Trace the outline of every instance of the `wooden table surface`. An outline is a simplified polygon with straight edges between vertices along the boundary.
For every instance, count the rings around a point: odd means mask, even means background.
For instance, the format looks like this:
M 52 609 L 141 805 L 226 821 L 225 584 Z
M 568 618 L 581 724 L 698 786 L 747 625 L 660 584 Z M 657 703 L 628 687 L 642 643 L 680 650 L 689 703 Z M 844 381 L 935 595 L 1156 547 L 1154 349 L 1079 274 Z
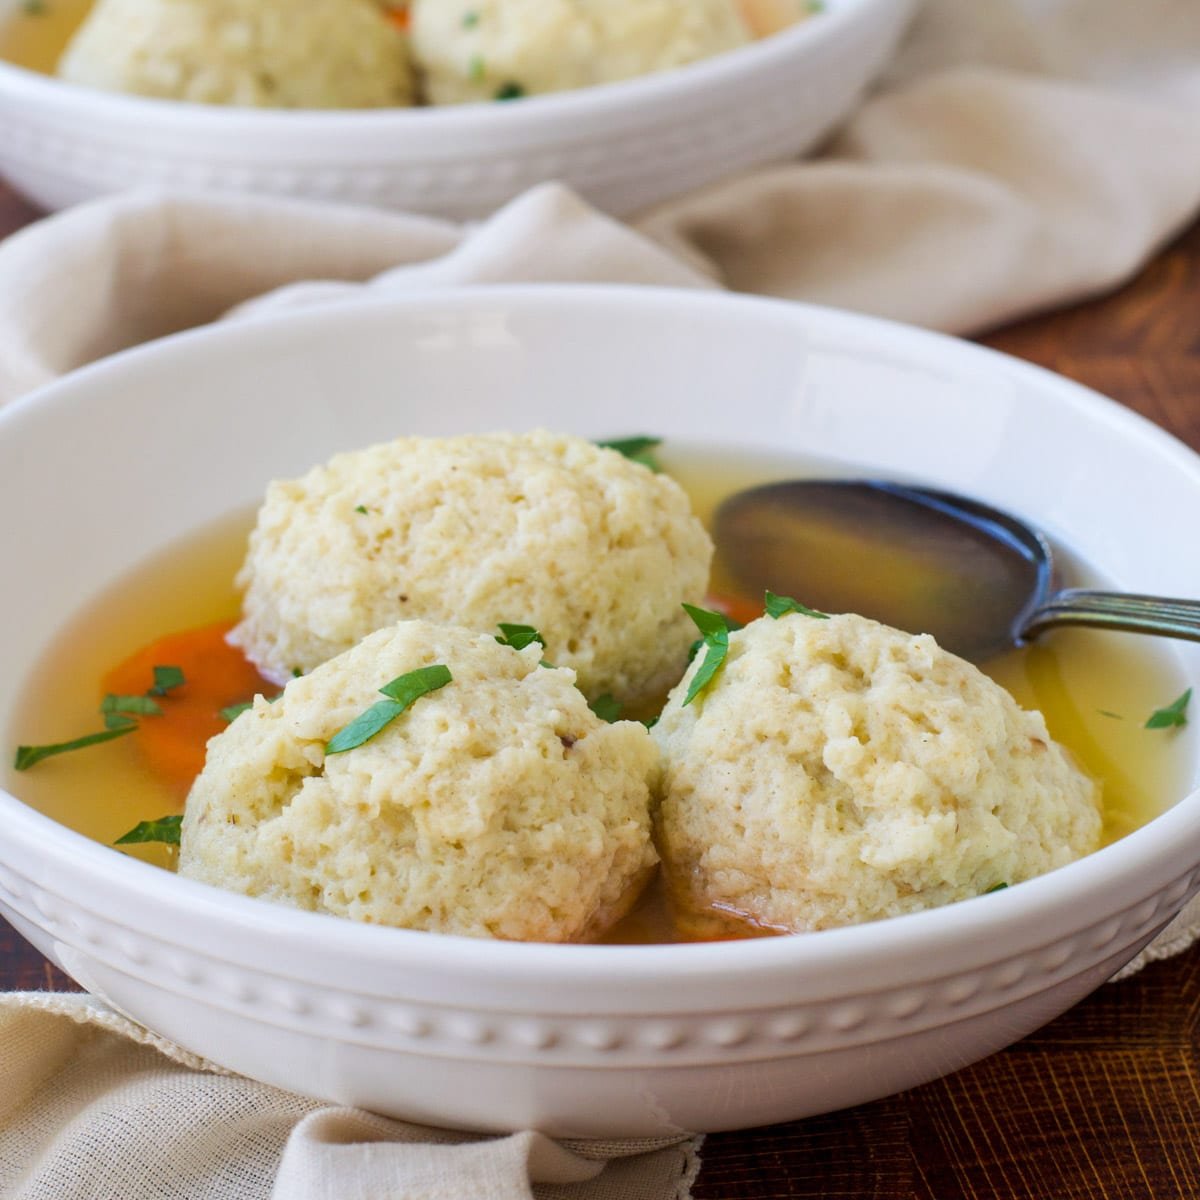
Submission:
M 1168 1200 L 1200 1197 L 1200 1062 L 1197 1055 L 1200 1015 L 1200 947 L 1098 992 L 1034 1035 L 948 1078 L 860 1108 L 794 1123 L 707 1138 L 696 1200 L 959 1200 Z M 1200 228 L 1199 224 L 1164 249 L 1134 281 L 1113 295 L 1019 323 L 980 340 L 987 344 L 1046 366 L 1098 389 L 1150 418 L 1200 451 Z M 0 989 L 69 989 L 75 986 L 0 921 Z M 0 185 L 0 237 L 37 215 Z

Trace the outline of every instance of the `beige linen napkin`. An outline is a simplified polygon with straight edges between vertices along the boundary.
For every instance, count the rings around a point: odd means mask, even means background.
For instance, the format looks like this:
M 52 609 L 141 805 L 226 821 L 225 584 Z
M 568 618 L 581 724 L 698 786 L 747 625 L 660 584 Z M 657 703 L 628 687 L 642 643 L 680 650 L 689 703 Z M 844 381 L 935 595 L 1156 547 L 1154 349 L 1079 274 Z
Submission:
M 228 315 L 233 319 L 360 294 L 501 281 L 613 281 L 735 290 L 833 304 L 963 334 L 1102 291 L 1126 278 L 1200 208 L 1200 24 L 1194 0 L 929 0 L 884 84 L 817 159 L 756 171 L 675 200 L 622 226 L 555 184 L 537 188 L 479 225 L 464 227 L 420 217 L 249 197 L 142 193 L 101 200 L 44 221 L 0 245 L 0 403 L 119 348 Z M 90 998 L 18 995 L 0 999 L 0 1195 L 9 1200 L 162 1200 L 321 1200 L 394 1197 L 686 1199 L 696 1168 L 695 1144 L 555 1146 L 534 1134 L 480 1141 L 317 1104 L 222 1072 L 162 1043 Z M 1192 943 L 1200 923 L 1194 907 L 1123 974 Z

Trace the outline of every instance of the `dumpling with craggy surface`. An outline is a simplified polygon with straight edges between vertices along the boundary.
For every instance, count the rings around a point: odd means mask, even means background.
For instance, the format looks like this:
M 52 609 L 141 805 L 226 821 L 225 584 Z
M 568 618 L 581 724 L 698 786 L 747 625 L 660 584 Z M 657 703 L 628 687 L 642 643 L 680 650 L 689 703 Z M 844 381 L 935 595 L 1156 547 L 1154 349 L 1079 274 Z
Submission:
M 182 830 L 179 872 L 194 879 L 253 896 L 378 924 L 478 937 L 553 942 L 591 939 L 623 914 L 657 861 L 650 839 L 650 786 L 657 769 L 657 750 L 640 722 L 604 723 L 590 711 L 569 670 L 542 667 L 536 644 L 520 652 L 485 635 L 423 622 L 405 622 L 378 632 L 304 677 L 292 680 L 274 703 L 261 697 L 209 743 L 206 765 L 190 790 Z M 394 680 L 441 666 L 450 680 L 417 698 L 373 735 L 348 750 L 330 752 L 334 737 L 377 703 L 387 704 L 379 690 Z
M 434 105 L 484 101 L 567 90 L 626 79 L 690 63 L 747 44 L 753 37 L 733 0 L 415 0 L 411 7 L 413 48 L 429 98 Z
M 407 106 L 413 100 L 413 80 L 406 39 L 374 0 L 122 0 L 98 0 L 59 61 L 58 74 L 71 83 L 153 97 L 209 104 L 296 108 L 349 108 Z
M 575 670 L 580 688 L 593 699 L 610 692 L 621 703 L 636 704 L 661 694 L 682 675 L 694 632 L 681 604 L 703 600 L 713 547 L 682 489 L 670 478 L 582 438 L 539 432 L 401 439 L 337 457 L 297 479 L 270 485 L 237 582 L 244 591 L 242 618 L 230 637 L 268 678 L 281 682 L 346 650 L 372 631 L 402 619 L 425 619 L 496 634 L 499 623 L 529 625 L 541 632 L 548 661 Z
M 1040 713 L 1022 710 L 1008 693 L 968 662 L 940 649 L 932 637 L 909 635 L 853 614 L 822 619 L 796 613 L 776 620 L 766 616 L 729 636 L 728 656 L 712 682 L 687 707 L 682 704 L 696 665 L 677 687 L 653 733 L 664 756 L 664 795 L 658 819 L 658 844 L 673 885 L 696 909 L 742 917 L 762 926 L 787 931 L 817 930 L 888 917 L 972 897 L 1052 870 L 1096 849 L 1102 832 L 1098 788 L 1051 738 Z

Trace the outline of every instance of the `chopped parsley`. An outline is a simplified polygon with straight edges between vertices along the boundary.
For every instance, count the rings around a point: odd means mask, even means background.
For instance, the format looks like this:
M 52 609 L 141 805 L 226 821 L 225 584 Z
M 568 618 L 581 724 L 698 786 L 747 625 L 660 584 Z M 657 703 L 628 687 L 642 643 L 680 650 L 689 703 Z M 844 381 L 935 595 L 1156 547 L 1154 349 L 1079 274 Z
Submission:
M 452 676 L 448 668 L 440 663 L 409 672 L 396 678 L 378 690 L 387 698 L 374 704 L 353 721 L 335 734 L 325 747 L 327 755 L 342 753 L 360 746 L 371 739 L 398 717 L 417 699 L 442 687 L 451 682 Z
M 683 607 L 696 625 L 701 634 L 699 646 L 704 650 L 704 656 L 689 686 L 683 705 L 687 706 L 710 684 L 726 657 L 728 650 L 728 640 L 731 629 L 730 621 L 723 614 L 706 610 L 684 603 Z
M 475 27 L 479 24 L 480 18 L 478 11 L 473 10 L 469 10 L 463 14 L 462 23 L 463 29 L 470 29 Z
M 477 83 L 482 82 L 485 76 L 485 59 L 480 55 L 473 55 L 469 61 L 468 66 L 468 77 L 471 82 Z
M 125 723 L 66 742 L 33 746 L 24 745 L 18 746 L 14 760 L 14 769 L 19 770 L 26 770 L 47 758 L 109 741 L 133 731 L 138 727 L 136 722 L 126 717 Z
M 545 648 L 545 643 L 544 639 L 537 629 L 528 625 L 499 622 L 498 627 L 501 631 L 501 635 L 496 635 L 495 640 L 502 645 L 509 646 L 517 650 L 522 650 L 532 644 L 538 644 Z
M 143 821 L 115 841 L 114 845 L 157 843 L 179 846 L 182 815 L 169 815 L 158 819 Z
M 1192 689 L 1188 688 L 1185 692 L 1169 705 L 1155 711 L 1145 723 L 1145 729 L 1157 729 L 1186 726 L 1187 722 L 1186 710 L 1192 694 Z
M 169 690 L 182 686 L 186 681 L 182 669 L 177 666 L 169 665 L 155 665 L 153 668 L 154 684 L 147 692 L 147 696 L 165 696 Z
M 23 0 L 22 5 L 22 12 L 28 16 L 44 16 L 48 11 L 48 7 L 43 0 Z
M 230 723 L 244 712 L 252 708 L 253 701 L 249 700 L 220 709 L 218 715 L 225 721 Z
M 777 595 L 767 589 L 764 601 L 766 614 L 776 620 L 787 614 L 795 613 L 818 619 L 828 619 L 829 614 L 815 610 L 790 597 Z
M 362 514 L 367 514 L 369 511 L 365 505 L 360 504 L 356 506 L 354 512 Z
M 589 708 L 597 717 L 606 722 L 613 723 L 619 720 L 623 705 L 613 697 L 611 693 L 604 693 L 589 703 Z
M 162 709 L 158 702 L 148 695 L 121 695 L 109 693 L 103 699 L 100 709 L 101 713 L 106 715 L 116 714 L 161 715 Z
M 526 93 L 524 87 L 519 83 L 512 81 L 507 81 L 500 86 L 496 91 L 494 95 L 494 99 L 499 102 L 510 101 L 524 97 Z
M 1095 710 L 1101 715 L 1114 719 L 1121 720 L 1125 719 L 1120 714 L 1110 710 L 1102 709 Z
M 661 473 L 662 468 L 654 453 L 655 449 L 663 443 L 661 438 L 644 435 L 616 439 L 596 441 L 596 445 L 602 448 L 612 449 L 625 457 L 646 467 L 656 473 Z
M 994 893 L 1008 888 L 1009 884 L 1006 882 L 999 882 L 988 888 L 983 894 L 985 895 Z

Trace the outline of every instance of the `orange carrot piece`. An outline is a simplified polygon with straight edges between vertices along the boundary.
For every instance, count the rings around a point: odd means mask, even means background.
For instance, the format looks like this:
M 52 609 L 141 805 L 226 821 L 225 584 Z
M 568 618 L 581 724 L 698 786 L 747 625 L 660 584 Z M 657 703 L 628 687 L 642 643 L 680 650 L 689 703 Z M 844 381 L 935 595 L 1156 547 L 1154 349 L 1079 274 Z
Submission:
M 154 682 L 153 666 L 171 665 L 181 668 L 186 683 L 157 698 L 163 715 L 138 717 L 140 728 L 131 739 L 152 771 L 183 798 L 204 764 L 207 740 L 228 726 L 219 710 L 250 699 L 256 693 L 274 694 L 278 689 L 265 681 L 239 651 L 224 640 L 231 623 L 222 622 L 166 636 L 142 648 L 106 674 L 101 684 L 106 692 L 118 694 L 143 694 Z

